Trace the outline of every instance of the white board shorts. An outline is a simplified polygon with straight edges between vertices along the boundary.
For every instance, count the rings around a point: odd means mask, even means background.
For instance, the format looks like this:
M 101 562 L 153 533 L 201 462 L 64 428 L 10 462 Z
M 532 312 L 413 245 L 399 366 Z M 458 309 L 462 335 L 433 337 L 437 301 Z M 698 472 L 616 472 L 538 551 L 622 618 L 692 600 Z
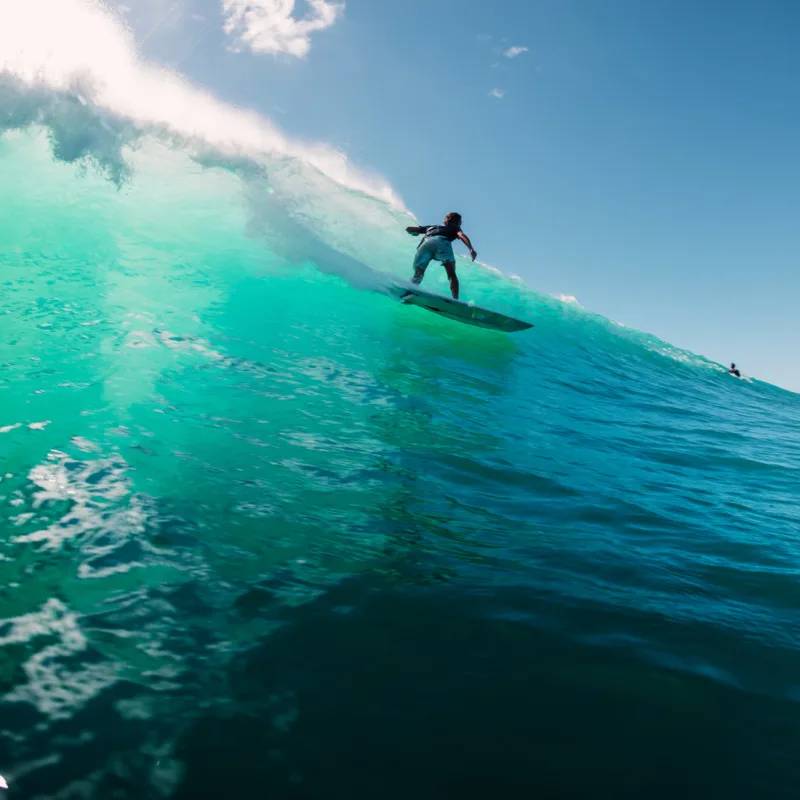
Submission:
M 425 239 L 419 246 L 416 253 L 413 264 L 415 271 L 425 271 L 431 260 L 435 260 L 443 263 L 448 263 L 455 262 L 455 259 L 451 242 L 445 238 L 440 236 L 433 236 Z

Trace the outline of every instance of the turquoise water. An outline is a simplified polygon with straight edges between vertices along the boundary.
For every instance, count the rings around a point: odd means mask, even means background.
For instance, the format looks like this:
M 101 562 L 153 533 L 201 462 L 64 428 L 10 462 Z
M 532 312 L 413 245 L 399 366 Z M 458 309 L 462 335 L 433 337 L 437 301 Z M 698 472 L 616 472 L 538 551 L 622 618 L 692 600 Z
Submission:
M 92 110 L 69 94 L 33 95 L 12 82 L 0 99 L 5 134 L 0 140 L 0 767 L 12 797 L 609 797 L 797 797 L 800 774 L 800 398 L 759 381 L 733 379 L 720 366 L 483 267 L 460 263 L 463 298 L 533 321 L 536 328 L 512 337 L 470 328 L 394 302 L 387 289 L 407 277 L 415 243 L 402 232 L 409 217 L 398 204 L 323 173 L 304 158 L 284 152 L 252 159 L 158 131 L 132 130 L 130 120 Z M 445 278 L 432 269 L 424 287 L 445 292 Z

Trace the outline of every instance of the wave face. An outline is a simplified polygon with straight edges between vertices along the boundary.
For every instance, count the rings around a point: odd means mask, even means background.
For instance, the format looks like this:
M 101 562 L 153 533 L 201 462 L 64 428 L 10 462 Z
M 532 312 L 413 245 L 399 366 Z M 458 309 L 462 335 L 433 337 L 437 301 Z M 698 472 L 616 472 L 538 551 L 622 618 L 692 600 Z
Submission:
M 330 147 L 290 141 L 267 121 L 226 105 L 140 59 L 120 23 L 95 4 L 30 2 L 0 8 L 0 364 L 0 772 L 24 797 L 444 797 L 449 796 L 790 797 L 799 783 L 800 407 L 797 396 L 755 381 L 736 380 L 714 363 L 586 311 L 571 298 L 553 299 L 487 267 L 460 264 L 464 298 L 535 322 L 535 329 L 512 338 L 462 326 L 392 300 L 387 289 L 409 275 L 414 243 L 402 231 L 410 215 L 385 180 L 358 171 Z M 89 59 L 81 42 L 65 30 L 108 44 Z M 424 287 L 445 291 L 434 264 Z

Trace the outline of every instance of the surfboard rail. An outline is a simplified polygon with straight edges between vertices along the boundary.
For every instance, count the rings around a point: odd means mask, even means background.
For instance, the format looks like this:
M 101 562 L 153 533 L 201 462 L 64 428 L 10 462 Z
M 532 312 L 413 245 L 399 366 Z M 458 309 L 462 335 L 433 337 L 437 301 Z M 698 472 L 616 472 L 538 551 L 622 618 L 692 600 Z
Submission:
M 417 306 L 452 320 L 487 329 L 508 332 L 515 332 L 532 328 L 533 324 L 471 303 L 467 303 L 440 295 L 425 291 L 415 287 L 398 287 L 394 293 L 403 304 Z

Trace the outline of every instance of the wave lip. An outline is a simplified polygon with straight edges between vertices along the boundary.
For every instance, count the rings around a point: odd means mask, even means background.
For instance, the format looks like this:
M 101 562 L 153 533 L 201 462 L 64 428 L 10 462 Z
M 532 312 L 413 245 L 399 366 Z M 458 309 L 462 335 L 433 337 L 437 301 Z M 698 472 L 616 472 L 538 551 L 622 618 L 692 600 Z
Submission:
M 0 74 L 8 88 L 0 98 L 0 117 L 9 125 L 51 120 L 48 108 L 69 96 L 85 107 L 94 108 L 98 127 L 108 126 L 116 130 L 122 145 L 121 123 L 128 125 L 128 138 L 137 133 L 174 137 L 199 147 L 210 147 L 224 155 L 257 159 L 267 155 L 284 155 L 300 159 L 343 186 L 382 200 L 395 209 L 404 209 L 400 198 L 384 178 L 353 166 L 345 154 L 329 145 L 291 140 L 269 120 L 253 111 L 224 103 L 175 72 L 145 61 L 139 54 L 131 32 L 120 19 L 95 0 L 27 0 L 0 5 Z M 100 162 L 109 165 L 108 153 L 101 148 Z

